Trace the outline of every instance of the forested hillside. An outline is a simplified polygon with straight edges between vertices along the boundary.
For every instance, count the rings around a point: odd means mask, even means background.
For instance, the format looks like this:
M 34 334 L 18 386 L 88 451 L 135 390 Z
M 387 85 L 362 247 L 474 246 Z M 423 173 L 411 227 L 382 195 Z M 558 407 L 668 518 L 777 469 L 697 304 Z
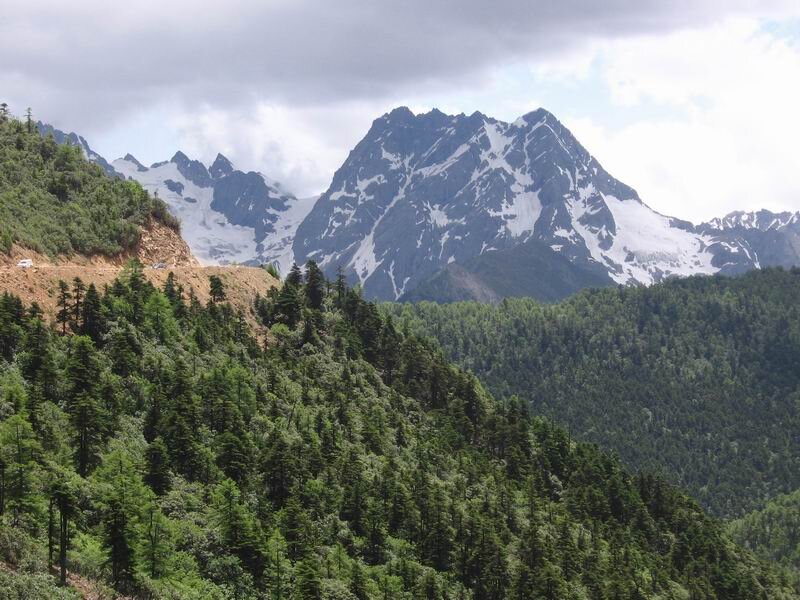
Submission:
M 794 574 L 795 579 L 800 583 L 800 489 L 792 493 L 779 496 L 770 501 L 765 508 L 747 515 L 730 523 L 727 530 L 742 545 L 750 548 L 763 559 L 776 562 Z
M 169 214 L 163 202 L 148 195 L 138 183 L 111 178 L 98 166 L 85 160 L 80 147 L 67 144 L 58 145 L 52 136 L 42 137 L 33 121 L 21 122 L 2 112 L 0 116 L 0 252 L 9 252 L 13 243 L 50 255 L 73 253 L 115 255 L 133 248 L 139 240 L 140 229 L 151 217 L 176 229 L 179 224 Z
M 105 292 L 74 282 L 63 307 L 66 317 L 56 332 L 43 322 L 37 309 L 5 294 L 0 304 L 0 597 L 58 598 L 55 581 L 67 571 L 137 597 L 202 598 L 450 599 L 681 598 L 769 599 L 798 597 L 767 568 L 730 541 L 719 523 L 705 515 L 695 502 L 656 476 L 628 474 L 617 462 L 593 446 L 578 442 L 544 418 L 529 417 L 522 401 L 494 401 L 473 377 L 451 366 L 435 348 L 398 328 L 341 281 L 330 287 L 311 263 L 305 279 L 294 269 L 283 286 L 256 302 L 257 317 L 269 328 L 265 344 L 256 341 L 242 318 L 225 303 L 225 287 L 216 279 L 205 307 L 169 280 L 162 290 L 151 287 L 135 264 Z M 49 563 L 56 566 L 54 578 L 45 574 Z
M 772 496 L 800 488 L 800 274 L 800 270 L 777 270 L 756 271 L 739 278 L 699 277 L 671 281 L 650 287 L 585 291 L 557 305 L 542 305 L 530 299 L 509 299 L 494 307 L 476 303 L 387 305 L 385 311 L 400 316 L 416 332 L 436 338 L 460 367 L 472 370 L 497 397 L 517 395 L 538 414 L 547 415 L 569 428 L 575 437 L 616 451 L 629 467 L 663 472 L 671 481 L 682 484 L 707 507 L 719 516 L 741 516 L 744 512 L 763 505 Z

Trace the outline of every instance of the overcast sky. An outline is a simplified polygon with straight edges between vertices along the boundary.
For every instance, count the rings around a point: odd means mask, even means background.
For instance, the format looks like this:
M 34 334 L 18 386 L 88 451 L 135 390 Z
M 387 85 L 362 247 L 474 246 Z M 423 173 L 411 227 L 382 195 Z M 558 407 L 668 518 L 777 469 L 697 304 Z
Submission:
M 514 0 L 335 0 L 229 0 L 206 5 L 197 1 L 4 0 L 0 16 L 0 94 L 19 115 L 30 105 L 38 118 L 80 133 L 109 161 L 130 151 L 145 164 L 167 159 L 178 149 L 207 162 L 221 151 L 241 168 L 260 170 L 301 196 L 324 191 L 335 171 L 375 118 L 399 104 L 416 111 L 481 112 L 507 121 L 542 105 L 560 118 L 613 175 L 637 189 L 644 201 L 663 213 L 697 221 L 739 209 L 800 210 L 800 3 L 795 0 L 605 0 Z

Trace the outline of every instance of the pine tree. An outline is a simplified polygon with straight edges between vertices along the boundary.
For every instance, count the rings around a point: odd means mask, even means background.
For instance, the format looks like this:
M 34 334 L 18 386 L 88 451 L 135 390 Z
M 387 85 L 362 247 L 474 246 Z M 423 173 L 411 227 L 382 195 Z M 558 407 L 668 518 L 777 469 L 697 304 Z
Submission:
M 313 555 L 305 558 L 298 564 L 297 571 L 297 586 L 298 598 L 305 600 L 321 600 L 322 596 L 321 575 L 318 561 Z
M 62 325 L 62 335 L 66 335 L 66 328 L 69 323 L 73 313 L 72 308 L 70 304 L 71 296 L 67 283 L 60 279 L 58 283 L 59 288 L 57 302 L 57 306 L 59 309 L 56 316 L 56 321 Z
M 169 522 L 155 504 L 151 503 L 147 509 L 145 518 L 144 545 L 142 553 L 150 577 L 155 579 L 162 576 L 167 562 L 174 553 L 174 548 L 171 547 L 170 538 Z
M 76 435 L 75 452 L 77 470 L 80 475 L 85 476 L 96 462 L 97 450 L 101 438 L 104 416 L 96 395 L 96 387 L 100 379 L 100 371 L 93 342 L 88 337 L 76 336 L 71 342 L 71 353 L 67 363 L 68 401 L 67 409 Z
M 280 291 L 276 300 L 275 307 L 276 317 L 278 321 L 283 323 L 292 328 L 296 326 L 300 319 L 302 312 L 302 304 L 300 292 L 297 286 L 293 285 L 287 279 Z
M 199 426 L 200 420 L 195 399 L 192 394 L 188 371 L 184 363 L 180 362 L 176 365 L 176 377 L 172 395 L 172 405 L 166 419 L 165 436 L 175 470 L 191 480 L 199 476 L 201 467 L 200 452 L 200 446 L 197 430 Z
M 287 553 L 289 558 L 295 562 L 309 555 L 310 551 L 311 531 L 311 522 L 306 512 L 296 498 L 291 498 L 287 503 L 283 511 L 281 522 L 281 531 L 287 545 Z
M 351 593 L 359 600 L 370 600 L 370 596 L 367 590 L 366 578 L 362 567 L 358 560 L 354 560 L 351 574 L 350 589 Z
M 51 497 L 59 512 L 59 582 L 62 587 L 66 586 L 67 562 L 67 553 L 69 542 L 69 524 L 74 514 L 77 501 L 75 495 L 75 489 L 68 477 L 63 474 L 57 474 L 51 490 Z
M 294 262 L 289 273 L 286 278 L 284 285 L 290 285 L 296 288 L 300 288 L 302 284 L 302 278 L 303 280 L 302 272 L 299 266 Z
M 210 290 L 210 297 L 212 304 L 217 304 L 223 302 L 226 298 L 225 288 L 221 278 L 215 275 L 211 275 L 209 278 Z
M 87 336 L 93 340 L 95 344 L 99 344 L 105 331 L 105 321 L 102 314 L 102 307 L 100 297 L 94 284 L 92 282 L 88 287 L 83 301 L 82 320 L 80 334 Z
M 109 502 L 104 519 L 105 543 L 109 550 L 109 560 L 111 567 L 113 584 L 116 589 L 123 590 L 132 582 L 134 562 L 134 552 L 131 541 L 132 534 L 130 520 L 131 516 L 127 512 L 126 507 L 121 499 L 114 497 Z
M 239 489 L 232 480 L 226 479 L 216 487 L 213 501 L 218 523 L 222 534 L 224 543 L 229 552 L 238 557 L 244 567 L 256 578 L 261 578 L 266 564 L 266 558 L 263 551 L 263 545 L 256 522 L 248 509 L 242 501 Z
M 161 438 L 157 437 L 148 445 L 145 456 L 146 464 L 146 472 L 144 476 L 144 481 L 153 491 L 157 496 L 162 496 L 169 490 L 171 481 L 168 462 L 168 451 L 166 446 Z
M 73 296 L 74 321 L 79 332 L 83 326 L 83 303 L 86 287 L 82 280 L 78 277 L 74 277 L 73 283 L 72 298 Z
M 322 306 L 325 295 L 325 290 L 326 284 L 325 279 L 321 271 L 314 260 L 309 260 L 306 264 L 306 273 L 305 277 L 306 281 L 305 289 L 305 293 L 308 305 L 311 309 L 320 310 Z
M 170 271 L 167 277 L 166 281 L 164 285 L 164 294 L 170 302 L 173 306 L 179 298 L 178 285 L 176 284 L 174 272 Z
M 37 510 L 37 497 L 34 492 L 39 478 L 38 474 L 39 468 L 35 460 L 41 449 L 29 421 L 22 413 L 13 415 L 0 424 L 0 461 L 3 465 L 2 484 L 2 497 L 0 514 L 8 510 L 12 513 L 12 523 L 19 525 L 25 516 Z

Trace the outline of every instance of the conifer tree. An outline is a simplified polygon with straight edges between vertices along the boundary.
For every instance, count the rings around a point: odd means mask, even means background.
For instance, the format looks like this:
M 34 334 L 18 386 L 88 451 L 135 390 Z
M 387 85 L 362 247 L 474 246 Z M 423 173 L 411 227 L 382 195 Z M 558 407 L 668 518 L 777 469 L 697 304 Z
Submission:
M 56 317 L 56 321 L 62 325 L 62 335 L 66 335 L 66 330 L 72 316 L 73 312 L 70 302 L 71 296 L 67 283 L 60 279 L 58 283 L 59 288 L 57 302 L 58 311 Z
M 302 303 L 300 289 L 287 278 L 278 295 L 275 305 L 275 309 L 277 320 L 285 324 L 291 328 L 295 327 L 299 321 L 302 313 Z
M 93 342 L 88 337 L 76 336 L 71 342 L 71 354 L 67 363 L 68 403 L 67 407 L 75 433 L 75 449 L 76 467 L 79 474 L 85 477 L 96 461 L 96 453 L 103 429 L 103 413 L 96 396 L 96 387 L 100 379 L 100 371 Z
M 131 529 L 130 517 L 127 513 L 126 507 L 120 498 L 114 497 L 109 501 L 104 520 L 105 543 L 109 550 L 109 559 L 114 587 L 119 590 L 126 588 L 132 582 L 134 563 L 134 551 L 131 541 L 132 534 Z
M 161 496 L 169 490 L 170 486 L 170 482 L 168 450 L 162 439 L 157 436 L 148 446 L 145 457 L 146 463 L 146 472 L 144 476 L 144 481 L 153 491 L 156 495 Z
M 72 295 L 73 299 L 74 321 L 79 332 L 83 328 L 83 303 L 86 287 L 80 277 L 75 277 L 73 281 L 73 286 Z
M 75 491 L 73 486 L 66 476 L 58 476 L 51 493 L 59 512 L 59 582 L 62 587 L 66 586 L 67 578 L 67 553 L 69 542 L 69 524 L 74 515 L 76 503 Z
M 316 557 L 308 556 L 299 563 L 297 569 L 297 586 L 298 598 L 305 600 L 321 600 L 322 596 L 321 577 L 319 563 Z
M 300 288 L 302 284 L 303 277 L 302 272 L 299 266 L 294 262 L 289 273 L 286 278 L 285 283 L 294 287 L 295 288 Z
M 308 306 L 315 310 L 320 310 L 324 299 L 326 284 L 324 276 L 315 261 L 309 260 L 306 264 L 306 276 L 305 293 Z
M 93 340 L 95 344 L 99 344 L 105 331 L 105 321 L 102 314 L 102 310 L 101 299 L 93 282 L 87 288 L 83 304 L 81 329 L 79 334 L 87 336 Z
M 212 275 L 209 277 L 210 291 L 210 299 L 213 305 L 223 302 L 226 298 L 225 287 L 220 277 L 216 275 Z

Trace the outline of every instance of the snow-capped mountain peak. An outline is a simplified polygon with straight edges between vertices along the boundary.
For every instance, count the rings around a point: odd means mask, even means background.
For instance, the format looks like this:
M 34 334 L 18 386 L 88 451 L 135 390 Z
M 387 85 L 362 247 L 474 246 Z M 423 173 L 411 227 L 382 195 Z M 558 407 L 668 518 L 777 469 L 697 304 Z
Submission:
M 211 176 L 215 179 L 229 175 L 235 170 L 231 161 L 220 153 L 218 153 L 210 168 L 208 169 Z
M 800 263 L 800 213 L 736 212 L 697 226 L 653 211 L 639 197 L 634 189 L 613 178 L 554 115 L 540 108 L 507 123 L 481 113 L 448 115 L 436 109 L 419 114 L 400 106 L 377 119 L 335 174 L 323 196 L 299 199 L 263 173 L 239 170 L 222 153 L 208 166 L 178 150 L 171 159 L 147 167 L 130 154 L 109 164 L 91 149 L 84 138 L 39 124 L 40 131 L 63 143 L 74 143 L 112 176 L 132 178 L 164 199 L 182 223 L 183 234 L 196 256 L 205 263 L 275 263 L 286 273 L 294 261 L 317 260 L 331 277 L 341 266 L 352 282 L 360 282 L 367 297 L 382 299 L 498 298 L 522 293 L 552 300 L 587 286 L 654 283 L 667 277 L 717 273 L 730 274 L 772 265 L 791 266 Z M 521 272 L 529 281 L 514 281 Z
M 787 211 L 776 213 L 766 210 L 760 210 L 751 212 L 739 211 L 732 212 L 723 217 L 716 218 L 702 224 L 700 228 L 720 230 L 747 229 L 757 229 L 761 231 L 780 230 L 786 227 L 800 222 L 800 212 L 791 212 Z
M 299 199 L 277 187 L 272 180 L 256 172 L 244 172 L 236 169 L 229 159 L 219 153 L 210 167 L 178 150 L 169 161 L 156 163 L 147 168 L 129 154 L 113 163 L 115 169 L 123 175 L 139 182 L 148 190 L 159 195 L 181 221 L 183 235 L 198 258 L 207 264 L 224 263 L 276 263 L 283 273 L 289 270 L 294 259 L 291 246 L 297 226 L 311 208 L 315 198 Z
M 552 114 L 543 109 L 530 112 L 510 124 L 478 113 L 451 116 L 435 110 L 418 116 L 402 106 L 378 119 L 334 176 L 331 186 L 299 229 L 294 248 L 299 259 L 314 258 L 331 270 L 341 266 L 363 285 L 367 295 L 393 300 L 451 262 L 460 262 L 487 252 L 507 249 L 532 238 L 542 242 L 571 260 L 605 272 L 617 283 L 651 283 L 667 276 L 716 271 L 706 243 L 687 227 L 646 207 L 633 189 L 611 177 Z

